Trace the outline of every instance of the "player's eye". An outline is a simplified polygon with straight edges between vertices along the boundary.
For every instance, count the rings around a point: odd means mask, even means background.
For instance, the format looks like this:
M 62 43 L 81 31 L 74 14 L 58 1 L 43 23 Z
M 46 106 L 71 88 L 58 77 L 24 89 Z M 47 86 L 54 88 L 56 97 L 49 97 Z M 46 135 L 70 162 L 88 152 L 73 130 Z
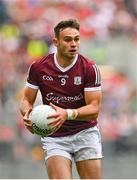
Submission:
M 64 39 L 65 42 L 70 42 L 72 40 L 70 39 Z
M 79 42 L 79 38 L 75 38 L 76 43 L 78 40 Z

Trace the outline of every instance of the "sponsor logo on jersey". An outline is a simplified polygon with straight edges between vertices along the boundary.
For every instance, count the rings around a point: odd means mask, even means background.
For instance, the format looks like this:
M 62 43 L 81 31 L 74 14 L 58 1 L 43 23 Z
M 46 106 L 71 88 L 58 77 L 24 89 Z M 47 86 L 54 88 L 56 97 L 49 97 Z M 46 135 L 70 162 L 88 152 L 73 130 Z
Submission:
M 43 75 L 42 79 L 43 77 L 43 80 L 52 81 L 53 81 L 53 77 L 51 76 Z
M 57 96 L 53 93 L 51 92 L 52 93 L 48 93 L 46 96 L 46 100 L 51 102 L 52 101 L 57 103 L 64 102 L 62 103 L 69 102 L 75 102 L 80 101 L 85 98 L 83 96 L 81 93 L 74 96 L 60 96 L 62 97 Z
M 66 75 L 58 75 L 59 78 L 68 78 L 70 76 Z
M 81 83 L 81 77 L 80 76 L 76 76 L 75 78 L 74 76 L 74 84 L 76 85 L 80 85 Z

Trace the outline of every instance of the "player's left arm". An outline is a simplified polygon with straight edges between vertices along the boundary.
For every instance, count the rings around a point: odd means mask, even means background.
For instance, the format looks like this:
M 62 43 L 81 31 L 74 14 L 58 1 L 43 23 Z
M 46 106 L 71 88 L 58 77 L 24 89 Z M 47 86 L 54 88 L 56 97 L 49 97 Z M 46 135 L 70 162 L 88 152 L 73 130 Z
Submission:
M 86 105 L 77 109 L 69 109 L 69 112 L 73 114 L 70 115 L 72 116 L 71 120 L 86 120 L 97 119 L 99 113 L 101 100 L 102 96 L 101 90 L 97 90 L 99 91 L 85 91 L 85 93 L 84 93 Z M 67 110 L 54 105 L 51 103 L 49 104 L 56 110 L 57 114 L 55 114 L 48 117 L 51 118 L 56 118 L 57 124 L 60 124 L 60 126 L 63 124 L 66 119 L 68 119 L 68 115 Z M 72 117 L 76 115 L 76 118 L 74 118 Z
M 99 113 L 102 96 L 101 85 L 101 74 L 99 69 L 97 65 L 95 63 L 93 64 L 89 64 L 87 67 L 87 73 L 85 75 L 85 81 L 84 96 L 86 104 L 86 105 L 77 109 L 76 114 L 76 120 L 89 120 L 93 119 L 93 120 L 97 119 Z
M 96 90 L 98 91 L 85 91 L 84 93 L 86 105 L 77 109 L 78 114 L 76 119 L 80 120 L 84 120 L 95 119 L 97 118 L 99 113 L 102 96 L 102 94 L 101 90 Z

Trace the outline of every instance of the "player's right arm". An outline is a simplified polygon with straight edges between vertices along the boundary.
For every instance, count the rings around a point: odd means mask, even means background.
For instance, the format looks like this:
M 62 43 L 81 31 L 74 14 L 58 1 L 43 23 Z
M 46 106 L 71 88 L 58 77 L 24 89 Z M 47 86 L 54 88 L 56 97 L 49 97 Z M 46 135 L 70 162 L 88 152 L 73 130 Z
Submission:
M 31 88 L 29 87 L 25 87 L 24 91 L 23 92 L 23 96 L 20 103 L 20 111 L 23 116 L 23 118 L 24 124 L 29 131 L 33 133 L 32 130 L 31 126 L 31 122 L 29 118 L 29 115 L 32 110 L 33 106 L 34 103 L 37 95 L 38 90 L 36 89 Z

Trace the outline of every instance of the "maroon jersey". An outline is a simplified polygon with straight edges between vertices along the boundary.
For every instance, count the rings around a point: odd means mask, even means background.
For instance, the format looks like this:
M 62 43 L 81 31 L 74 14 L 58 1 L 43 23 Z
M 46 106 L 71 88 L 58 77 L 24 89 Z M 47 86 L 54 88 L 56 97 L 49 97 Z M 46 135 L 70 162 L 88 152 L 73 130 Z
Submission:
M 66 67 L 67 68 L 62 68 L 58 63 L 56 58 L 56 54 L 51 54 L 33 63 L 30 67 L 27 80 L 27 84 L 30 88 L 39 89 L 41 93 L 42 97 L 43 104 L 48 104 L 51 102 L 56 105 L 63 108 L 68 109 L 74 109 L 86 105 L 84 97 L 84 91 L 94 91 L 101 90 L 100 78 L 100 74 L 99 70 L 97 66 L 93 61 L 89 60 L 81 55 L 77 54 L 72 64 Z M 82 121 L 77 119 L 76 121 L 72 120 L 66 120 L 60 129 L 53 134 L 52 137 L 58 137 L 70 135 L 74 134 L 84 129 L 95 126 L 97 123 L 97 119 L 89 119 L 89 121 Z

